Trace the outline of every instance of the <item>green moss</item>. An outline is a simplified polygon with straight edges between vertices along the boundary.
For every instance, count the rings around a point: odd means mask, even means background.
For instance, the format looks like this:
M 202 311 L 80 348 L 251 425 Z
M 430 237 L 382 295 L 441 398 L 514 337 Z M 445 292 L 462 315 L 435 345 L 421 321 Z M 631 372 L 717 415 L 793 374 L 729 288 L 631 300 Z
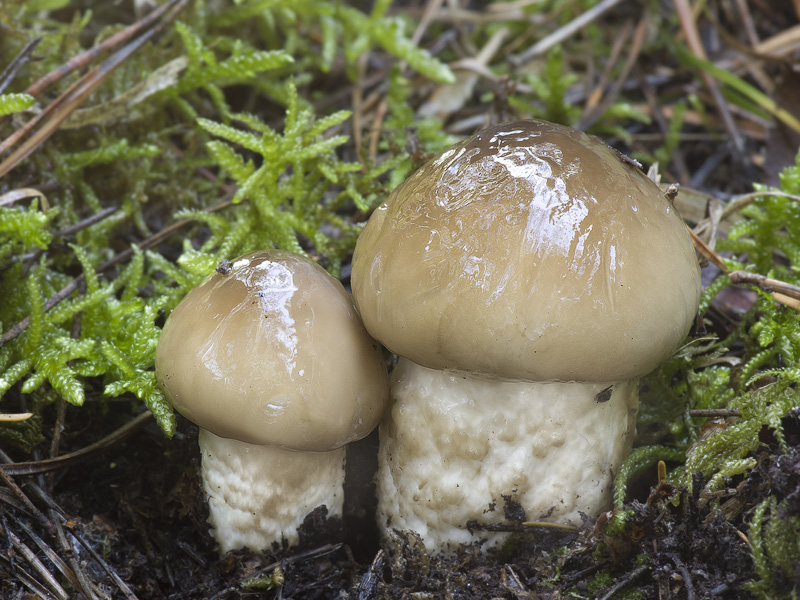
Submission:
M 28 94 L 0 94 L 0 117 L 1 117 L 24 110 L 34 105 L 35 99 Z
M 526 83 L 530 86 L 532 91 L 530 99 L 518 96 L 510 98 L 511 106 L 522 112 L 534 117 L 570 126 L 576 123 L 582 112 L 580 107 L 574 105 L 567 100 L 567 94 L 571 86 L 577 82 L 578 76 L 567 71 L 561 46 L 557 46 L 548 54 L 543 72 L 530 75 L 526 77 Z
M 611 573 L 606 569 L 602 569 L 592 576 L 587 583 L 588 589 L 595 595 L 596 595 L 612 586 L 615 580 Z
M 788 451 L 783 419 L 799 402 L 795 389 L 800 380 L 800 369 L 796 367 L 800 353 L 800 313 L 776 301 L 770 293 L 755 288 L 755 303 L 742 315 L 740 324 L 724 339 L 706 338 L 689 343 L 679 351 L 672 361 L 646 380 L 638 429 L 646 445 L 635 449 L 624 463 L 615 484 L 615 503 L 622 506 L 629 482 L 644 469 L 653 468 L 658 460 L 673 461 L 670 481 L 705 498 L 714 497 L 711 493 L 748 474 L 759 465 L 758 457 L 764 450 L 777 456 Z M 796 199 L 760 188 L 765 194 L 753 197 L 739 213 L 743 218 L 732 226 L 727 239 L 719 239 L 717 249 L 731 252 L 730 267 L 760 274 L 797 285 L 800 256 L 797 235 L 800 218 L 800 206 Z M 752 585 L 764 598 L 773 597 L 776 581 L 787 578 L 789 565 L 800 560 L 797 530 L 799 522 L 793 517 L 787 518 L 780 500 L 772 497 L 759 504 L 749 524 L 754 561 L 760 580 Z M 738 415 L 703 431 L 703 421 L 689 416 L 689 409 L 729 409 Z M 721 274 L 703 293 L 700 310 L 705 314 L 713 297 L 731 284 L 728 277 Z M 800 155 L 797 165 L 787 168 L 782 175 L 783 193 L 796 192 L 800 174 Z M 693 490 L 697 474 L 701 474 L 702 490 Z M 700 500 L 718 511 L 718 500 Z M 774 440 L 769 447 L 764 440 Z
M 800 558 L 800 516 L 791 513 L 786 500 L 778 500 L 774 497 L 769 497 L 757 505 L 753 511 L 748 532 L 755 568 L 761 580 L 751 583 L 749 589 L 759 597 L 767 600 L 778 597 L 796 598 L 800 592 L 796 582 L 796 571 Z
M 245 0 L 231 5 L 196 2 L 184 9 L 156 43 L 149 43 L 133 54 L 49 140 L 3 178 L 4 189 L 15 189 L 33 181 L 47 196 L 0 207 L 1 324 L 6 337 L 0 348 L 0 392 L 8 402 L 19 396 L 49 392 L 78 406 L 95 397 L 134 396 L 150 408 L 167 436 L 174 432 L 175 418 L 155 384 L 153 361 L 161 324 L 180 298 L 219 262 L 259 248 L 276 247 L 309 254 L 337 275 L 361 231 L 358 217 L 380 201 L 395 170 L 407 159 L 401 149 L 375 164 L 343 158 L 349 112 L 315 110 L 309 80 L 331 70 L 336 60 L 344 60 L 351 75 L 364 53 L 378 49 L 426 77 L 446 83 L 454 78 L 446 66 L 409 40 L 404 22 L 388 15 L 388 2 L 378 2 L 368 15 L 343 2 Z M 120 29 L 111 19 L 121 16 L 102 10 L 96 15 L 75 13 L 69 22 L 50 21 L 36 51 L 43 59 L 27 63 L 0 99 L 0 117 L 31 107 L 35 99 L 20 92 L 65 60 L 78 54 L 87 39 L 104 39 Z M 13 0 L 0 7 L 0 56 L 7 65 L 29 41 L 47 13 L 28 11 L 24 2 Z M 38 418 L 21 425 L 0 424 L 0 436 L 26 449 L 40 436 Z M 152 234 L 174 225 L 181 232 L 156 249 L 149 247 Z M 45 104 L 81 76 L 75 72 L 36 100 Z M 219 204 L 227 189 L 233 204 Z M 387 139 L 402 135 L 399 130 L 387 130 Z M 98 214 L 104 216 L 89 224 L 85 219 Z M 0 137 L 10 134 L 8 119 Z M 306 34 L 321 30 L 322 39 Z

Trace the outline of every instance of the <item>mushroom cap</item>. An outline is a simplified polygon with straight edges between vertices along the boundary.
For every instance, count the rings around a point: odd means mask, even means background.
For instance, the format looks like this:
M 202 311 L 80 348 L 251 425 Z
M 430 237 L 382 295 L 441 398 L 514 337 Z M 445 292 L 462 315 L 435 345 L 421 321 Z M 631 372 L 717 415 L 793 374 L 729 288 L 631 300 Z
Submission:
M 388 399 L 388 378 L 381 350 L 365 330 L 351 300 L 341 283 L 312 261 L 299 255 L 275 250 L 250 253 L 233 262 L 228 274 L 214 273 L 186 295 L 166 321 L 156 352 L 157 383 L 177 411 L 214 435 L 249 443 L 276 445 L 295 450 L 329 451 L 365 436 L 376 427 Z
M 617 381 L 643 376 L 668 358 L 687 333 L 696 314 L 700 290 L 699 268 L 689 234 L 673 205 L 639 167 L 596 138 L 573 129 L 541 121 L 523 121 L 493 126 L 441 153 L 405 180 L 372 215 L 356 246 L 351 275 L 354 299 L 369 332 L 395 353 L 429 368 L 463 370 L 495 377 L 533 381 Z

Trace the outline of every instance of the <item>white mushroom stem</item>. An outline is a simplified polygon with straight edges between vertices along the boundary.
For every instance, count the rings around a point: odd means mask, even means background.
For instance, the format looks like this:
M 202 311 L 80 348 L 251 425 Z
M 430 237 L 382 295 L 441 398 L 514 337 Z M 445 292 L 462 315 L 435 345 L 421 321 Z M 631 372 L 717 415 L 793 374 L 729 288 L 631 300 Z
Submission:
M 613 477 L 632 443 L 638 402 L 638 380 L 600 383 L 530 383 L 483 379 L 465 373 L 432 370 L 401 358 L 392 376 L 393 408 L 381 426 L 377 484 L 379 525 L 384 529 L 411 529 L 420 534 L 428 550 L 443 550 L 475 539 L 466 527 L 471 519 L 481 524 L 508 523 L 503 510 L 507 500 L 524 508 L 527 519 L 580 525 L 580 511 L 593 517 L 610 506 Z M 504 534 L 486 533 L 487 548 L 503 540 Z
M 200 428 L 199 441 L 204 489 L 208 497 L 210 513 L 209 520 L 221 552 L 247 547 L 254 551 L 270 550 L 274 542 L 285 538 L 290 545 L 299 542 L 298 529 L 306 516 L 319 506 L 326 505 L 329 516 L 342 516 L 345 446 L 329 452 L 308 452 L 288 450 L 277 446 L 255 445 L 217 436 Z

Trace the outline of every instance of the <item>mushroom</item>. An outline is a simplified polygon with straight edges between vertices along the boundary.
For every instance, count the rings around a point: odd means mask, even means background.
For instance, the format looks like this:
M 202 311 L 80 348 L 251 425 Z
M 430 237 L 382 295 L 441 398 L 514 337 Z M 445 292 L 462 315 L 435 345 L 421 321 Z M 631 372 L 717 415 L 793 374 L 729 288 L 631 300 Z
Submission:
M 686 227 L 670 201 L 636 164 L 584 132 L 541 121 L 521 121 L 491 127 L 439 154 L 397 187 L 371 217 L 356 246 L 351 275 L 354 299 L 369 333 L 400 357 L 391 379 L 393 407 L 380 426 L 379 469 L 377 479 L 379 526 L 417 531 L 430 551 L 474 540 L 467 523 L 504 524 L 505 514 L 578 526 L 582 513 L 596 515 L 610 505 L 613 476 L 631 446 L 638 406 L 638 380 L 668 359 L 689 331 L 698 307 L 700 287 L 699 267 Z M 487 535 L 486 548 L 505 539 L 500 533 Z
M 380 348 L 366 332 L 350 298 L 341 283 L 308 258 L 282 251 L 270 250 L 248 254 L 218 270 L 186 295 L 167 319 L 156 352 L 157 383 L 176 410 L 199 426 L 203 485 L 209 501 L 210 523 L 221 552 L 247 547 L 258 552 L 285 538 L 289 544 L 298 542 L 298 529 L 307 513 L 324 504 L 330 516 L 342 515 L 345 445 L 368 435 L 377 425 L 388 398 L 388 376 Z

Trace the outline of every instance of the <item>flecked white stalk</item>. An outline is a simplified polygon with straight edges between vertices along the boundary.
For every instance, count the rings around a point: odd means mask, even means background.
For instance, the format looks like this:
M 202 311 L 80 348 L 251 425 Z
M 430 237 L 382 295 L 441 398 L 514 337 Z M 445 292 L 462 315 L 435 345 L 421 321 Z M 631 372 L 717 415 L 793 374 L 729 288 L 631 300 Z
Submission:
M 638 381 L 595 383 L 542 383 L 512 382 L 480 378 L 463 373 L 432 370 L 401 358 L 392 376 L 393 409 L 381 425 L 377 484 L 379 525 L 384 529 L 409 529 L 420 533 L 427 549 L 443 551 L 476 539 L 467 529 L 468 520 L 484 524 L 508 522 L 503 513 L 506 500 L 520 504 L 529 519 L 577 525 L 581 523 L 580 511 L 593 516 L 610 507 L 613 477 L 632 443 L 638 402 Z M 491 548 L 508 534 L 477 532 Z
M 221 552 L 247 547 L 254 551 L 269 550 L 274 542 L 285 538 L 290 545 L 299 541 L 298 529 L 307 515 L 320 505 L 326 505 L 329 517 L 342 515 L 345 447 L 328 452 L 310 452 L 294 451 L 275 446 L 255 445 L 220 437 L 201 428 L 199 438 L 204 488 L 208 498 L 210 514 L 209 521 Z

